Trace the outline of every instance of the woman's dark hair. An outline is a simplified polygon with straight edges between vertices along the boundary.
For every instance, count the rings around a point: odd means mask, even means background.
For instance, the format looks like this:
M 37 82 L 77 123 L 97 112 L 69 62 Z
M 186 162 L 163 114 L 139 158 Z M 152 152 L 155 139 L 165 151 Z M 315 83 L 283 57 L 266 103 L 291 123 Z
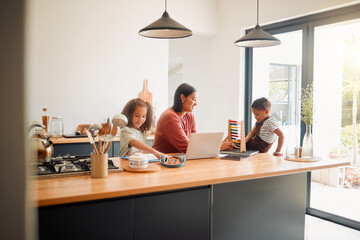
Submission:
M 172 108 L 174 111 L 178 113 L 182 111 L 182 107 L 181 94 L 182 94 L 186 97 L 190 95 L 195 92 L 196 92 L 196 89 L 190 85 L 186 83 L 181 83 L 183 84 L 179 85 L 175 92 L 174 97 L 174 102 Z
M 151 129 L 153 118 L 153 112 L 152 107 L 150 103 L 146 102 L 139 98 L 137 98 L 129 100 L 123 109 L 121 113 L 126 116 L 128 120 L 128 124 L 127 125 L 128 127 L 132 127 L 132 116 L 134 111 L 136 107 L 145 107 L 147 108 L 147 112 L 146 119 L 143 125 L 140 126 L 140 131 L 143 132 L 148 131 Z
M 263 110 L 263 111 L 267 110 L 271 110 L 271 103 L 267 98 L 263 97 L 258 99 L 257 99 L 252 103 L 251 108 L 259 110 Z

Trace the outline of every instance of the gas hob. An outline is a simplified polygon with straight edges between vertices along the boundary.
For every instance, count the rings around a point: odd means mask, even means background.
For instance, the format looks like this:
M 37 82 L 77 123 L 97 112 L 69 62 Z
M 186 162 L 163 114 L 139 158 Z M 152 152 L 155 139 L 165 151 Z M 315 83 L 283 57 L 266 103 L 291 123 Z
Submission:
M 51 178 L 74 176 L 86 175 L 90 174 L 91 168 L 91 160 L 89 155 L 77 156 L 65 155 L 65 156 L 53 158 L 47 163 L 38 163 L 33 166 L 34 175 L 38 175 L 38 179 Z M 108 160 L 108 166 L 109 172 L 124 171 L 120 167 L 115 166 L 112 160 Z

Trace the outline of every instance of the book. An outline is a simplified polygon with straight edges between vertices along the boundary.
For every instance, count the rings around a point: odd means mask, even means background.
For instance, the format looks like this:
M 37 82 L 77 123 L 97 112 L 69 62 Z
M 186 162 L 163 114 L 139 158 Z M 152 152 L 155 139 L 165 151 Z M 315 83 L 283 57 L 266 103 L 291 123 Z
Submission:
M 227 154 L 231 156 L 242 157 L 246 157 L 244 158 L 252 156 L 260 152 L 257 150 L 248 150 L 244 152 L 242 152 L 239 150 L 226 150 L 224 151 L 220 151 L 221 154 Z

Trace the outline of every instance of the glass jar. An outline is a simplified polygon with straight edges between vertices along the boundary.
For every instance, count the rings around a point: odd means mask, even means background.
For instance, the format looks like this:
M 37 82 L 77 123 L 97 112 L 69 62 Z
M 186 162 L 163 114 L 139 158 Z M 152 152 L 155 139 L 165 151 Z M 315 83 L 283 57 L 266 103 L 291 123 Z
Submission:
M 51 124 L 51 134 L 49 134 L 53 137 L 62 137 L 64 132 L 64 127 L 62 117 L 52 117 Z

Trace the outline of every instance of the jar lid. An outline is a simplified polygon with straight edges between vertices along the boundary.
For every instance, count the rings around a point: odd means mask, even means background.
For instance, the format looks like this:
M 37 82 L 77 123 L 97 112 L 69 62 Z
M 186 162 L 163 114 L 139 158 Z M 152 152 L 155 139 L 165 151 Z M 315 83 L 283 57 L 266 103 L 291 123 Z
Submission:
M 52 119 L 62 119 L 62 117 L 52 117 Z
M 129 159 L 130 160 L 135 160 L 139 161 L 143 160 L 147 160 L 146 156 L 141 153 L 137 152 L 137 153 L 132 154 Z
M 48 109 L 49 108 L 45 107 L 41 109 L 44 111 L 47 111 Z

